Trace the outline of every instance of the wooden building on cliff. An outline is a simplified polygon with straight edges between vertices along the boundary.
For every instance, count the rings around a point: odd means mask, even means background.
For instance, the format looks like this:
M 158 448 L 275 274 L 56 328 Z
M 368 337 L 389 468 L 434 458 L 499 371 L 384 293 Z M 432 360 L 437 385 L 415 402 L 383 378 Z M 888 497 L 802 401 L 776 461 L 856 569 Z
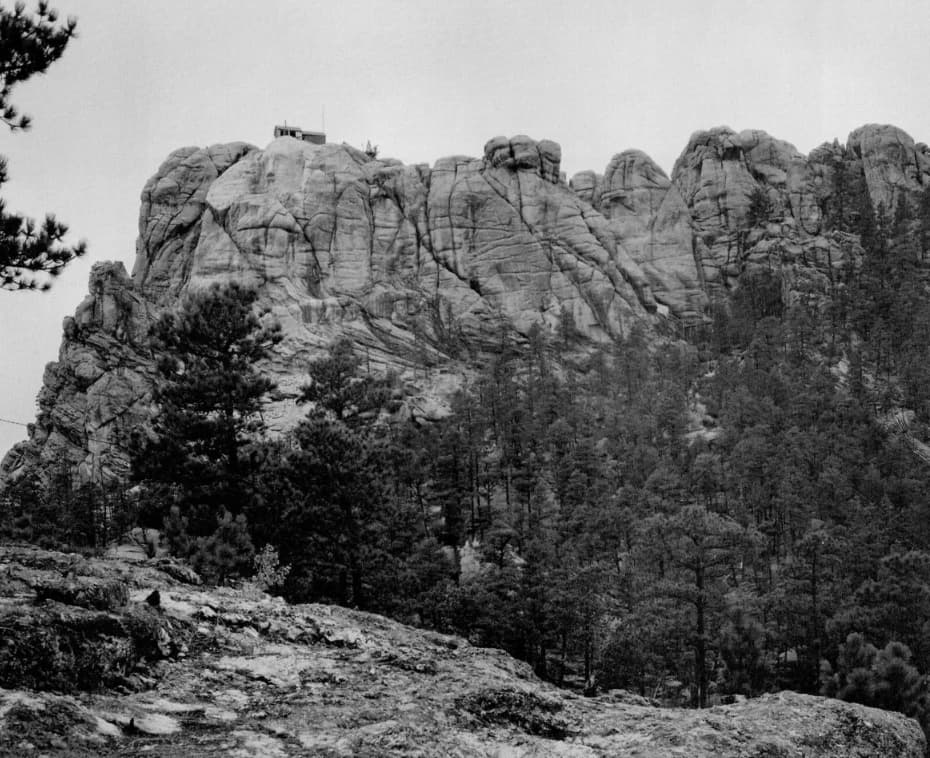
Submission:
M 276 125 L 274 128 L 274 137 L 276 138 L 284 136 L 288 136 L 314 144 L 321 145 L 326 144 L 326 136 L 324 132 L 304 130 L 296 126 L 290 126 L 286 125 Z

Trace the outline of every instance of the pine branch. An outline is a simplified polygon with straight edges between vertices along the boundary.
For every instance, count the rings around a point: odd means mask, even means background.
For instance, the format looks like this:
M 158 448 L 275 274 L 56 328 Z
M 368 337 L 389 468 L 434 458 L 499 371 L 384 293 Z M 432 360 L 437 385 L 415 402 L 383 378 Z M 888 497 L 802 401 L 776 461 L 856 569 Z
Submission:
M 10 100 L 14 85 L 42 73 L 63 54 L 68 43 L 75 37 L 76 19 L 70 18 L 60 24 L 57 12 L 44 0 L 40 0 L 33 15 L 26 13 L 24 3 L 18 1 L 12 11 L 0 9 L 0 120 L 12 131 L 25 131 L 31 126 L 30 116 L 20 113 Z M 40 288 L 46 291 L 66 264 L 86 251 L 86 243 L 82 241 L 73 246 L 64 244 L 67 226 L 57 221 L 52 213 L 40 224 L 28 217 L 6 211 L 4 202 L 0 198 L 0 289 L 15 290 Z M 0 186 L 8 180 L 6 160 L 0 155 Z M 33 273 L 45 275 L 41 280 L 33 277 Z

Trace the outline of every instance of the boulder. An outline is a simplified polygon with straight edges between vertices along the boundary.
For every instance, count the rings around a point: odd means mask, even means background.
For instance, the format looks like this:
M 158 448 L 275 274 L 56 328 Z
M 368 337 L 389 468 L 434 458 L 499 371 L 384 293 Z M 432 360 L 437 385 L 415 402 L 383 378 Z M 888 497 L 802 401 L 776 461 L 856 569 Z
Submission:
M 0 686 L 9 689 L 25 688 L 33 690 L 67 692 L 95 690 L 120 684 L 142 659 L 153 660 L 170 656 L 175 650 L 179 628 L 149 607 L 136 603 L 119 613 L 104 612 L 49 601 L 43 606 L 4 608 L 0 616 L 0 628 L 3 640 L 0 644 Z
M 177 581 L 194 586 L 201 585 L 203 581 L 199 574 L 192 568 L 185 563 L 176 559 L 168 557 L 162 557 L 154 560 L 154 565 L 163 572 Z
M 503 137 L 495 137 L 486 143 L 484 149 L 484 160 L 491 168 L 503 168 L 514 171 L 527 170 L 534 172 L 547 182 L 558 184 L 560 180 L 561 148 L 559 144 L 550 140 L 537 141 L 525 135 L 519 135 L 510 139 Z
M 86 609 L 106 611 L 116 611 L 126 606 L 129 600 L 129 593 L 127 585 L 119 579 L 103 579 L 95 577 L 43 578 L 36 580 L 32 586 L 38 602 L 49 600 Z
M 188 622 L 168 618 L 156 607 L 129 598 L 133 575 L 126 564 L 31 548 L 10 546 L 0 548 L 0 562 L 5 568 L 0 574 L 0 687 L 66 692 L 101 689 L 122 683 L 142 661 L 154 661 L 175 656 L 186 646 Z M 157 585 L 166 579 L 157 574 L 143 579 Z

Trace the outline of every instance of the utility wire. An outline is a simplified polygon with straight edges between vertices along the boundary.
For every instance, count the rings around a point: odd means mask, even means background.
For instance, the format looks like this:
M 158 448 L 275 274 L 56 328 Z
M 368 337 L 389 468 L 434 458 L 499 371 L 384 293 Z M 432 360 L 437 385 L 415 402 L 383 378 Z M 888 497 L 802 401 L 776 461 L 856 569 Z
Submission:
M 88 441 L 93 441 L 106 444 L 112 447 L 116 446 L 113 440 L 100 438 L 86 433 L 85 438 Z M 0 423 L 5 423 L 22 427 L 28 428 L 29 424 L 1 417 L 0 418 Z

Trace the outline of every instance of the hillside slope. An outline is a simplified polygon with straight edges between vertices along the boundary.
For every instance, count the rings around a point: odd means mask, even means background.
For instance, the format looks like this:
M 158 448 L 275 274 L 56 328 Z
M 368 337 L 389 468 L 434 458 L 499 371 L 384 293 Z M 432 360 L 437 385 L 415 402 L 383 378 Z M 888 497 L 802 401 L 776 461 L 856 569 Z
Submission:
M 701 711 L 653 708 L 644 699 L 618 691 L 590 699 L 546 685 L 527 666 L 498 651 L 476 648 L 463 639 L 422 631 L 373 615 L 332 606 L 288 604 L 253 590 L 211 589 L 177 581 L 178 568 L 128 552 L 109 560 L 9 546 L 0 548 L 0 627 L 18 629 L 18 642 L 0 647 L 0 696 L 0 755 L 135 756 L 363 756 L 614 756 L 718 758 L 787 755 L 809 758 L 917 758 L 924 754 L 924 738 L 916 722 L 894 713 L 788 692 Z M 59 655 L 40 656 L 41 647 L 22 647 L 39 638 Z M 77 688 L 60 684 L 83 672 Z M 158 607 L 145 602 L 157 589 Z M 47 688 L 66 690 L 71 694 L 36 691 Z M 140 639 L 157 640 L 144 649 Z

